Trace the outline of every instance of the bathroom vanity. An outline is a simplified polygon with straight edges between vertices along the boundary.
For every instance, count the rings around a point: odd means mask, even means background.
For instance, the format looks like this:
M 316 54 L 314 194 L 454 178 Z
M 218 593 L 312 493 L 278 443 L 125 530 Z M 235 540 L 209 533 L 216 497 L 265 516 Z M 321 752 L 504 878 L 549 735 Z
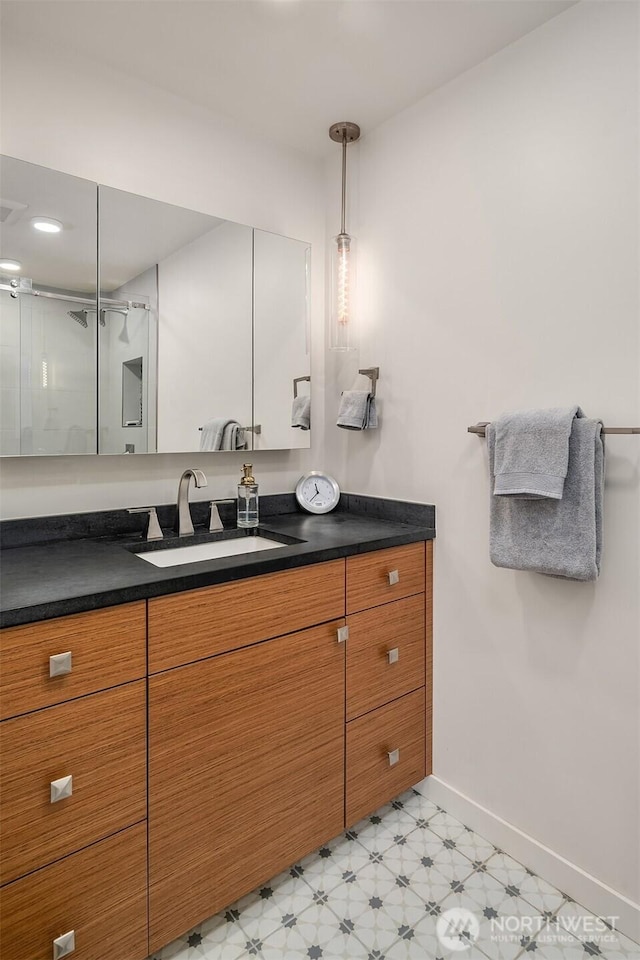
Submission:
M 386 501 L 344 497 L 347 508 L 325 517 L 285 514 L 264 519 L 265 528 L 298 541 L 278 550 L 164 569 L 150 565 L 117 542 L 83 541 L 25 546 L 5 552 L 4 628 L 1 632 L 1 902 L 0 955 L 3 960 L 48 960 L 53 957 L 143 959 L 202 920 L 216 913 L 422 779 L 431 769 L 431 634 L 433 521 L 425 514 L 415 523 L 380 517 Z M 31 607 L 12 606 L 37 556 L 43 584 L 56 567 L 58 581 L 33 590 Z M 84 595 L 72 578 L 79 562 L 85 566 Z M 117 578 L 125 603 L 112 601 Z M 103 568 L 102 590 L 89 594 L 96 581 Z

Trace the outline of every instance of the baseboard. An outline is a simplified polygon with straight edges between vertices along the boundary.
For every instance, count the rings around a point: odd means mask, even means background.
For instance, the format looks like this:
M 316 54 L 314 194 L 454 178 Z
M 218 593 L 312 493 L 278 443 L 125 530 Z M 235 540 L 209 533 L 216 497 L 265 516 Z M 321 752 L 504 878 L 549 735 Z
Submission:
M 420 792 L 482 836 L 561 890 L 596 916 L 603 917 L 618 916 L 617 929 L 636 942 L 640 942 L 640 906 L 601 882 L 583 870 L 436 777 L 430 776 L 420 784 Z

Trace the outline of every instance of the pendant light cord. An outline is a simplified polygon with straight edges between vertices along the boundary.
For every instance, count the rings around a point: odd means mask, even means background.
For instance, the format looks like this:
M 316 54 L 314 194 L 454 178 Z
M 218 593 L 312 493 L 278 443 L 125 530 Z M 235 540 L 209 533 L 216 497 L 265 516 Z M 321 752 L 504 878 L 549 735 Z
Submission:
M 347 152 L 347 136 L 346 131 L 343 131 L 342 144 L 342 195 L 341 218 L 341 234 L 345 234 L 345 222 L 346 200 L 346 174 Z

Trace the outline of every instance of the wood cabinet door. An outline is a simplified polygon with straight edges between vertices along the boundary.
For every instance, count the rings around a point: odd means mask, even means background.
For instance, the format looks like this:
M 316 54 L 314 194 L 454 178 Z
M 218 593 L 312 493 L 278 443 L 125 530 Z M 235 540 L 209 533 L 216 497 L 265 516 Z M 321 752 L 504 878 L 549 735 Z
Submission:
M 345 644 L 338 642 L 337 631 L 346 621 L 340 620 L 155 675 L 149 681 L 149 737 L 150 948 L 153 952 L 203 919 L 216 913 L 339 833 L 343 826 L 344 790 Z

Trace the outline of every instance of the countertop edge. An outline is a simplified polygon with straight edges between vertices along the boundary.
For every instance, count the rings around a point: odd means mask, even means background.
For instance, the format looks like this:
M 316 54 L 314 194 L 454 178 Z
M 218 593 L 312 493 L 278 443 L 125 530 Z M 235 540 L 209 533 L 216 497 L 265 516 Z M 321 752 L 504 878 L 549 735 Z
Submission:
M 343 544 L 306 549 L 303 553 L 283 556 L 276 552 L 269 556 L 254 554 L 244 558 L 242 563 L 205 570 L 201 569 L 177 574 L 170 580 L 155 580 L 105 590 L 7 609 L 0 611 L 0 629 L 25 625 L 55 618 L 158 597 L 251 578 L 397 546 L 435 539 L 436 528 L 414 524 L 373 539 Z M 265 527 L 272 525 L 267 519 Z

